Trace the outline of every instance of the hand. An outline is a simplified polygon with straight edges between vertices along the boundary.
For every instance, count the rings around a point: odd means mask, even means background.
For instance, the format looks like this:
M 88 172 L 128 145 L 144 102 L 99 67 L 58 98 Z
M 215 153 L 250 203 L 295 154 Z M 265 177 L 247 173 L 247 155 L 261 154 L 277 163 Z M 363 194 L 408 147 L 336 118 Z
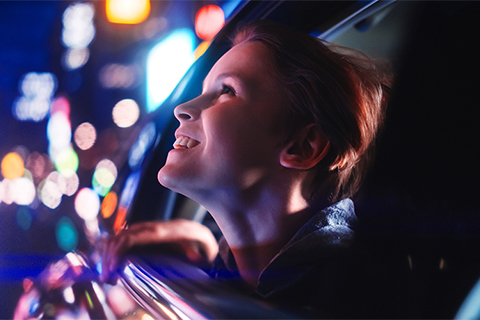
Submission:
M 178 219 L 179 220 L 143 222 L 132 225 L 113 236 L 107 239 L 103 245 L 102 256 L 102 273 L 100 279 L 103 281 L 113 282 L 113 277 L 124 255 L 132 248 L 145 246 L 171 244 L 174 249 L 196 264 L 211 264 L 215 258 L 218 252 L 218 245 L 212 233 L 206 226 L 194 221 Z

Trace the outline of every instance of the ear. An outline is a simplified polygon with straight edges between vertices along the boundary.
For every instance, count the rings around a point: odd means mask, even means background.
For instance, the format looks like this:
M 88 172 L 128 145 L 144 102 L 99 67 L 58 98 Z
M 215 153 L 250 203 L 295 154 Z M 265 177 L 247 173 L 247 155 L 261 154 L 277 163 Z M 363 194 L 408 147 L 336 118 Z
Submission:
M 281 152 L 280 157 L 280 163 L 283 167 L 302 170 L 307 170 L 312 168 L 317 164 L 327 155 L 330 148 L 330 142 L 322 131 L 314 124 L 309 124 L 296 133 L 292 141 L 287 144 Z

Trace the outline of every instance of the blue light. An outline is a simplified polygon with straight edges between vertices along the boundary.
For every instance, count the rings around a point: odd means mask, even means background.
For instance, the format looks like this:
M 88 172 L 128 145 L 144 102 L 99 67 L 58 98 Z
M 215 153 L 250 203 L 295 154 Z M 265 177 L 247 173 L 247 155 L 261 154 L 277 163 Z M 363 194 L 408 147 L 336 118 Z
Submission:
M 58 246 L 62 249 L 67 252 L 74 250 L 77 246 L 78 242 L 78 235 L 77 231 L 73 222 L 70 218 L 63 216 L 58 222 L 56 228 L 56 238 Z
M 147 111 L 152 112 L 160 106 L 170 94 L 194 61 L 194 56 L 195 36 L 192 30 L 188 29 L 178 29 L 165 38 L 164 40 L 151 49 L 148 55 L 146 71 L 147 77 Z

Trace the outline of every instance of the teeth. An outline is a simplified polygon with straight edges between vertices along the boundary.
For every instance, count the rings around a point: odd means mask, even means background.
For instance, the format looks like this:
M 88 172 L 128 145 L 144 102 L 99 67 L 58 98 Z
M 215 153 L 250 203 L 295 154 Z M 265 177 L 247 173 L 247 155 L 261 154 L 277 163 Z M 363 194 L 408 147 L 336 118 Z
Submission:
M 182 137 L 178 137 L 174 143 L 173 146 L 175 149 L 180 149 L 182 148 L 187 149 L 192 148 L 199 144 L 199 142 L 193 139 L 187 137 L 181 136 Z

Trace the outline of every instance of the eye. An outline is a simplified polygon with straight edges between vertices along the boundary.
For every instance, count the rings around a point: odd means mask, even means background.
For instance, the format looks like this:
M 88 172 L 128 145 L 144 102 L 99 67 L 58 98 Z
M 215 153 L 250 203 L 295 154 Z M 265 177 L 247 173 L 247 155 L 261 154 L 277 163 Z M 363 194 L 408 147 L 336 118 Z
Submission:
M 221 94 L 224 94 L 235 95 L 235 91 L 231 86 L 224 84 L 222 84 Z

